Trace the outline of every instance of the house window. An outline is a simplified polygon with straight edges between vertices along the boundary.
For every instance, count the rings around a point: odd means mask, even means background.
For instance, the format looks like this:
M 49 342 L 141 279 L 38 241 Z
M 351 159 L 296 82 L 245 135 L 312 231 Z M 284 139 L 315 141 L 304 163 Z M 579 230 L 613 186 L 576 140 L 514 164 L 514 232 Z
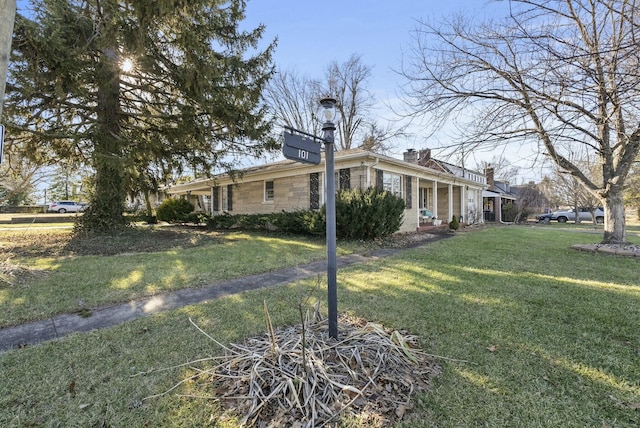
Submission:
M 264 184 L 264 200 L 265 202 L 274 201 L 274 181 L 265 181 Z
M 231 211 L 232 211 L 233 207 L 232 208 L 233 191 L 232 186 L 234 185 L 226 185 L 228 186 L 223 186 L 221 187 L 222 210 L 226 212 Z
M 383 190 L 387 191 L 394 195 L 401 197 L 402 195 L 402 183 L 401 176 L 398 174 L 389 173 L 385 171 L 383 174 Z

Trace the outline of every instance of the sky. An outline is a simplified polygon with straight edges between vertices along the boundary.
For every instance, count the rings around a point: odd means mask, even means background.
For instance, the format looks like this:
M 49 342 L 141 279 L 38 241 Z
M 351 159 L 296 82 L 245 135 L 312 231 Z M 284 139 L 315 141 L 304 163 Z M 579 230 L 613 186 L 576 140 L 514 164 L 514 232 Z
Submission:
M 389 107 L 400 105 L 398 99 L 401 85 L 405 82 L 397 71 L 401 69 L 403 57 L 411 48 L 413 41 L 412 31 L 417 27 L 419 20 L 438 20 L 450 15 L 462 13 L 466 16 L 481 18 L 504 15 L 505 3 L 498 4 L 489 0 L 327 0 L 316 2 L 301 0 L 248 0 L 243 28 L 250 29 L 264 23 L 266 30 L 262 48 L 278 38 L 274 59 L 276 67 L 285 70 L 295 70 L 298 75 L 321 80 L 329 64 L 333 62 L 344 63 L 354 54 L 359 55 L 363 64 L 372 68 L 371 77 L 365 86 L 378 100 L 375 111 L 377 121 L 382 125 L 388 120 L 398 120 Z M 410 136 L 395 142 L 391 155 L 398 158 L 402 158 L 402 152 L 409 148 L 419 149 L 432 148 L 437 157 L 437 147 L 453 144 L 452 135 L 445 130 L 428 140 L 418 127 L 412 127 Z M 514 152 L 504 154 L 512 162 L 522 168 L 519 182 L 537 179 L 535 172 L 530 170 L 530 153 Z M 467 167 L 474 167 L 479 161 L 489 161 L 493 156 L 503 154 L 486 152 L 477 154 L 468 161 Z M 18 0 L 19 11 L 29 3 L 25 0 Z
M 265 44 L 278 38 L 274 59 L 275 66 L 284 70 L 295 70 L 299 75 L 322 80 L 329 64 L 333 62 L 344 63 L 353 54 L 359 55 L 363 64 L 372 68 L 371 77 L 365 86 L 378 100 L 376 112 L 380 123 L 397 118 L 388 106 L 399 106 L 398 97 L 402 83 L 406 83 L 398 73 L 402 66 L 403 57 L 411 48 L 413 41 L 412 33 L 421 21 L 437 20 L 459 13 L 480 19 L 504 15 L 506 5 L 484 0 L 416 0 L 377 1 L 365 0 L 327 0 L 320 2 L 312 2 L 301 0 L 249 0 L 247 4 L 245 26 L 250 29 L 260 24 L 266 25 Z M 420 149 L 427 148 L 436 149 L 440 145 L 445 146 L 453 143 L 446 129 L 428 140 L 418 127 L 412 127 L 411 136 L 396 142 L 391 154 L 395 158 L 402 158 L 402 152 L 409 148 Z M 522 169 L 519 182 L 539 179 L 534 171 L 530 171 L 531 156 L 516 150 L 503 154 Z M 466 166 L 471 167 L 482 161 L 490 161 L 492 157 L 503 153 L 484 152 L 476 154 Z

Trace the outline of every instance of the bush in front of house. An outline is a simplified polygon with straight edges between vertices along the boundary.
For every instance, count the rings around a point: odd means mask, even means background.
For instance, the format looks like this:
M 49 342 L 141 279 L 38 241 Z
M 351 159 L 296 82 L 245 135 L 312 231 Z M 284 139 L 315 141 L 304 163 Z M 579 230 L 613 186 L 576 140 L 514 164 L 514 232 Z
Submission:
M 370 188 L 366 190 L 358 189 L 340 191 L 336 198 L 336 234 L 338 238 L 357 239 L 371 239 L 393 234 L 399 230 L 402 223 L 405 206 L 404 200 L 386 191 L 379 190 L 375 188 Z
M 271 223 L 276 229 L 289 233 L 305 235 L 325 235 L 325 229 L 326 217 L 324 209 L 317 211 L 315 210 L 301 209 L 291 212 L 273 213 L 270 219 Z
M 344 239 L 372 239 L 392 234 L 398 231 L 402 223 L 405 204 L 402 199 L 387 192 L 371 188 L 366 190 L 357 189 L 339 192 L 336 198 L 336 237 Z M 285 212 L 266 214 L 241 214 L 233 215 L 226 213 L 209 217 L 206 221 L 206 226 L 211 229 L 274 230 L 293 234 L 318 236 L 326 234 L 326 205 L 319 210 L 302 209 L 291 212 Z
M 163 221 L 171 223 L 179 223 L 188 222 L 190 219 L 190 215 L 194 210 L 195 208 L 193 204 L 185 199 L 169 198 L 162 202 L 162 204 L 156 209 L 156 216 L 159 221 Z
M 263 214 L 240 214 L 232 215 L 226 212 L 222 214 L 209 217 L 206 221 L 206 224 L 209 229 L 230 229 L 278 231 L 295 234 L 308 235 L 320 235 L 325 233 L 325 218 L 324 211 L 302 210 L 298 210 L 291 212 L 286 212 Z
M 454 215 L 453 214 L 452 219 L 449 223 L 449 228 L 452 230 L 457 230 L 460 228 L 460 224 L 458 218 Z

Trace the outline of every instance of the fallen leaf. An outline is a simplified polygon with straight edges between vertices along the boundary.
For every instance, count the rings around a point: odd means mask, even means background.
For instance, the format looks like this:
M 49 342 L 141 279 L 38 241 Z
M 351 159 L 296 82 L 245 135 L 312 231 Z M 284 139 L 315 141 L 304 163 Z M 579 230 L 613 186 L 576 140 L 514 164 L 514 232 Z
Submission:
M 486 348 L 491 352 L 496 352 L 500 347 L 499 345 L 495 344 L 496 345 L 492 345 Z
M 82 410 L 90 406 L 90 404 L 87 403 L 79 405 L 79 409 Z

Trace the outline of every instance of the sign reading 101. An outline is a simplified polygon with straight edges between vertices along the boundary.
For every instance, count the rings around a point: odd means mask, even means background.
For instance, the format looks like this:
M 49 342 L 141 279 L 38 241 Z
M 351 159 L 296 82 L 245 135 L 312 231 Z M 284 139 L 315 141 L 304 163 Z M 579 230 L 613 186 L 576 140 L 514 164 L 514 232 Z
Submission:
M 318 142 L 300 135 L 293 134 L 285 131 L 284 136 L 283 155 L 288 159 L 304 163 L 315 164 L 319 164 L 321 159 L 320 150 L 321 152 L 321 144 Z

